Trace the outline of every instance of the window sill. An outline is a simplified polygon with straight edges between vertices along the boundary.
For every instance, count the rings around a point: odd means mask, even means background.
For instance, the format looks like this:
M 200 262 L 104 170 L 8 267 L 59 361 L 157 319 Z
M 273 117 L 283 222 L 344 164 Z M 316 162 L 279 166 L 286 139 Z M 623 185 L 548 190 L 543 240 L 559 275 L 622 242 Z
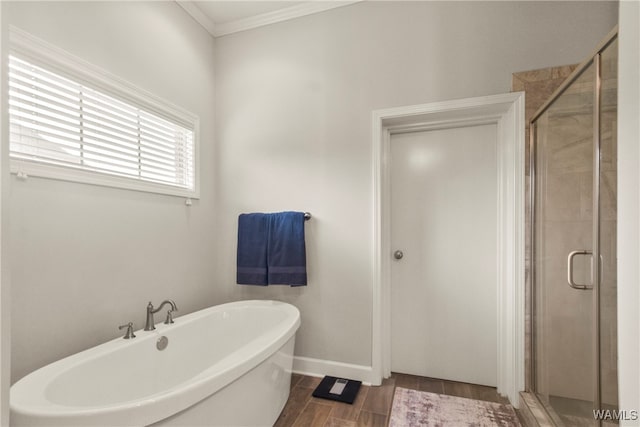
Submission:
M 70 169 L 70 168 L 32 162 L 12 158 L 10 161 L 10 172 L 21 179 L 25 179 L 31 176 L 42 178 L 115 188 L 144 192 L 196 199 L 200 199 L 199 189 L 190 190 L 183 188 L 144 181 L 139 181 L 123 177 L 78 169 Z

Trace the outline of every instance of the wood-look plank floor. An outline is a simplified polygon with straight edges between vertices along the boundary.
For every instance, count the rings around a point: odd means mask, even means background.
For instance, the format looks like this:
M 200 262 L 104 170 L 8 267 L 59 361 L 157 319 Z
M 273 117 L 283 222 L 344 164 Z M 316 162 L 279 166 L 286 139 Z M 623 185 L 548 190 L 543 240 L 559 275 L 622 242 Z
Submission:
M 362 386 L 353 405 L 312 397 L 312 393 L 320 382 L 321 378 L 293 374 L 289 399 L 274 427 L 386 427 L 390 413 L 395 387 L 400 387 L 417 390 L 508 404 L 508 400 L 498 394 L 496 388 L 396 373 L 393 373 L 391 377 L 384 380 L 381 386 Z

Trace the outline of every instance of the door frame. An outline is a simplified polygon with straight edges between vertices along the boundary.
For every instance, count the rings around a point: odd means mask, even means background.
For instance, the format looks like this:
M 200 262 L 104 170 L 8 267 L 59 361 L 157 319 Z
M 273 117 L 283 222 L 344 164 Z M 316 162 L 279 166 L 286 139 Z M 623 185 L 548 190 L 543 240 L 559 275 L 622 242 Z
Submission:
M 497 339 L 497 388 L 499 393 L 507 396 L 513 406 L 518 407 L 520 391 L 524 391 L 524 320 L 525 302 L 524 297 L 525 263 L 524 231 L 525 227 L 525 139 L 524 92 L 516 92 L 503 94 L 376 110 L 372 114 L 374 213 L 372 320 L 372 384 L 381 384 L 383 378 L 389 377 L 391 373 L 391 289 L 390 179 L 389 160 L 391 137 L 394 133 L 454 128 L 485 124 L 495 124 L 497 131 L 497 232 Z

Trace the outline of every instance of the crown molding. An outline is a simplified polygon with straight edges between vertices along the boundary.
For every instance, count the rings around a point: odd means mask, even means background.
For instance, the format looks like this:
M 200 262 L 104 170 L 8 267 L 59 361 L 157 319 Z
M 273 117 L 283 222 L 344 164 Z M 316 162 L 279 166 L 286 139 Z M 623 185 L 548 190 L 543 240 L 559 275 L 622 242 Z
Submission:
M 175 0 L 179 5 L 214 37 L 218 37 L 252 29 L 305 16 L 357 3 L 364 0 L 340 0 L 336 1 L 318 0 L 288 7 L 278 10 L 217 25 L 194 4 L 190 1 L 184 0 Z
M 196 22 L 206 29 L 212 36 L 216 36 L 214 35 L 215 27 L 214 22 L 198 7 L 194 3 L 190 1 L 184 0 L 175 0 L 177 4 L 183 8 Z

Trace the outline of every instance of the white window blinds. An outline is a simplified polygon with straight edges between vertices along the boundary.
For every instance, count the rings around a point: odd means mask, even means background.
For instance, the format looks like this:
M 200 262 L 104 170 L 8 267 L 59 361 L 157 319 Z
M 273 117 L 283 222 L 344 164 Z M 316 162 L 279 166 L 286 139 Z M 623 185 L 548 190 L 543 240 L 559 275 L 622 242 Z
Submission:
M 118 99 L 108 94 L 67 78 L 10 54 L 9 61 L 10 158 L 29 163 L 40 163 L 98 174 L 103 174 L 193 191 L 195 186 L 194 149 L 194 127 L 159 115 Z

